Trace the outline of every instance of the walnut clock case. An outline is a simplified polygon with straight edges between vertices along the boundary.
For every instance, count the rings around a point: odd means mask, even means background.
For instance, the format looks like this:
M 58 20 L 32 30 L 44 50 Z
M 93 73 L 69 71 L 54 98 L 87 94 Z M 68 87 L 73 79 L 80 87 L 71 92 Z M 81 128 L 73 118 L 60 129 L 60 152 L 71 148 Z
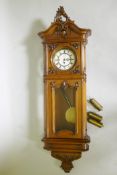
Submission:
M 73 167 L 72 161 L 80 158 L 83 151 L 87 151 L 89 148 L 90 137 L 87 134 L 87 126 L 86 103 L 86 63 L 85 48 L 87 43 L 87 39 L 90 34 L 91 36 L 91 30 L 87 29 L 79 28 L 68 16 L 64 10 L 64 8 L 60 6 L 56 14 L 54 21 L 47 30 L 43 31 L 38 34 L 43 40 L 44 52 L 44 96 L 45 126 L 45 134 L 43 139 L 44 143 L 44 148 L 51 151 L 51 155 L 56 158 L 62 161 L 61 167 L 63 168 L 65 172 L 69 172 Z

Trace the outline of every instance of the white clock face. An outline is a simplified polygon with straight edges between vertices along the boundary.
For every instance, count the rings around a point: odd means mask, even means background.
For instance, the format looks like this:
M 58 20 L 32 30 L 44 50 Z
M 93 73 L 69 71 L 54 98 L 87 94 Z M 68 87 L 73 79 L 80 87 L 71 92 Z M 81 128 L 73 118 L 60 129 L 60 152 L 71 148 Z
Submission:
M 62 70 L 68 70 L 74 66 L 76 59 L 76 57 L 72 50 L 65 48 L 66 49 L 62 49 L 56 52 L 52 59 L 53 64 L 59 69 Z

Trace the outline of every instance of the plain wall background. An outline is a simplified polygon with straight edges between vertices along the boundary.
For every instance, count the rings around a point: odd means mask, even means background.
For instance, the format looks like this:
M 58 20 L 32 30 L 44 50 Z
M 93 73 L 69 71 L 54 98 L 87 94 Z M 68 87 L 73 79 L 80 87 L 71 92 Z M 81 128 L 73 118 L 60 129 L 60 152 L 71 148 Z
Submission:
M 87 96 L 94 97 L 104 106 L 104 110 L 100 114 L 104 116 L 104 128 L 100 129 L 88 124 L 88 133 L 91 137 L 90 150 L 84 153 L 81 159 L 74 162 L 74 168 L 70 173 L 70 175 L 82 174 L 83 175 L 117 175 L 117 0 L 111 0 L 61 0 L 0 0 L 0 31 L 0 42 L 1 46 L 0 59 L 0 167 L 1 175 L 65 175 L 64 171 L 59 167 L 61 162 L 51 157 L 50 152 L 43 149 L 43 144 L 41 140 L 43 136 L 43 56 L 41 41 L 37 34 L 40 31 L 47 28 L 54 19 L 57 8 L 61 5 L 63 5 L 67 13 L 75 22 L 79 27 L 89 28 L 92 29 L 92 36 L 89 38 L 87 48 Z

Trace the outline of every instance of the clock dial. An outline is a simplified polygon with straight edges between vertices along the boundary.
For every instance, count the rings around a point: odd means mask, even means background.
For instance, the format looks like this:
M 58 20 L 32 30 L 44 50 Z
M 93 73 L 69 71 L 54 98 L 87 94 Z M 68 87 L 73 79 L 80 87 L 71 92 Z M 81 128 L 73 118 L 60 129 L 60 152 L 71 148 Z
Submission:
M 57 51 L 53 57 L 52 61 L 53 63 L 58 69 L 63 70 L 68 70 L 74 66 L 76 59 L 76 57 L 72 50 L 68 49 L 62 49 L 58 51 Z

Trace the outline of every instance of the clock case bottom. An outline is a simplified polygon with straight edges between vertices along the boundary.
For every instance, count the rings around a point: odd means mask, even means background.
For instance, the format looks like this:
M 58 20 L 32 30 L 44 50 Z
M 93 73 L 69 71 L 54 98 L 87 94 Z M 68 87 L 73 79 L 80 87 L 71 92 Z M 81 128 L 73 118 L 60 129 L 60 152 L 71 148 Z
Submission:
M 43 138 L 42 141 L 44 141 L 44 149 L 52 151 L 51 152 L 51 156 L 62 161 L 61 168 L 66 172 L 71 172 L 69 171 L 73 168 L 73 164 L 72 161 L 76 160 L 80 158 L 81 158 L 82 152 L 90 150 L 89 149 L 90 138 L 91 137 L 87 136 L 83 139 L 75 138 Z

